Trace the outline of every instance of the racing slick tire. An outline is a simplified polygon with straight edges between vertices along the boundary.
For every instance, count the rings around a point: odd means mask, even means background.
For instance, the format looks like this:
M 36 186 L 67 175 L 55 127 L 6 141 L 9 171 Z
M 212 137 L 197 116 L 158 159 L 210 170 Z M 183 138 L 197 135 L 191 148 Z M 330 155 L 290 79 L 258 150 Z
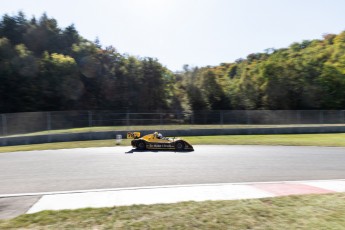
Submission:
M 139 141 L 137 144 L 137 149 L 140 150 L 145 150 L 146 148 L 146 143 L 143 141 Z
M 180 151 L 184 150 L 185 145 L 184 142 L 180 141 L 179 141 L 175 143 L 175 150 Z

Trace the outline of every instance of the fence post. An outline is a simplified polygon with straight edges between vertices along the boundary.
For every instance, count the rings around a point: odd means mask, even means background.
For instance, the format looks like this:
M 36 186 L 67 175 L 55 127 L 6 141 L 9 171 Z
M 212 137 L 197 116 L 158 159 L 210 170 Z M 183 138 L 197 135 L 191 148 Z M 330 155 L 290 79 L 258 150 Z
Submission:
M 128 111 L 126 114 L 126 125 L 129 126 L 130 124 L 130 115 Z
M 163 125 L 163 115 L 164 114 L 160 113 L 160 125 Z
M 321 109 L 319 112 L 319 124 L 323 124 L 324 123 L 324 119 L 323 112 Z
M 295 115 L 297 115 L 297 119 L 296 123 L 299 124 L 301 124 L 301 110 L 297 110 L 297 114 Z
M 220 124 L 223 125 L 224 123 L 223 111 L 220 111 Z
M 7 136 L 7 122 L 6 115 L 4 114 L 2 114 L 2 130 L 3 136 Z
M 47 142 L 50 143 L 51 141 L 50 131 L 51 129 L 51 116 L 50 112 L 48 112 L 46 113 L 47 121 L 47 129 L 48 133 L 47 138 Z
M 50 112 L 47 112 L 47 126 L 48 134 L 51 129 L 51 116 Z
M 89 127 L 92 127 L 93 124 L 92 119 L 92 111 L 88 111 L 88 121 Z
M 246 124 L 251 124 L 250 113 L 250 111 L 248 110 L 245 111 L 246 117 Z

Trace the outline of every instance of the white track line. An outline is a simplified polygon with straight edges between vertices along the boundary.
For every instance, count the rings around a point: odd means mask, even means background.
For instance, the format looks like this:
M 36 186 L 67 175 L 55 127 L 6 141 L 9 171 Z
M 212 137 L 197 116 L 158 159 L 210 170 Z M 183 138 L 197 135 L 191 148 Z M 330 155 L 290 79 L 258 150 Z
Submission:
M 78 193 L 101 192 L 113 191 L 134 190 L 156 189 L 161 188 L 173 188 L 188 187 L 213 186 L 236 185 L 243 185 L 262 184 L 266 184 L 289 183 L 310 183 L 311 186 L 313 182 L 321 182 L 340 181 L 344 181 L 345 183 L 345 179 L 330 179 L 328 180 L 316 180 L 294 181 L 281 181 L 259 182 L 248 182 L 226 183 L 222 183 L 198 184 L 194 184 L 172 185 L 153 186 L 135 187 L 114 188 L 98 189 L 80 190 L 60 191 L 48 192 L 26 193 L 4 194 L 0 194 L 0 198 L 18 197 L 25 196 L 37 196 L 52 195 L 65 194 Z
M 42 196 L 40 200 L 33 205 L 27 213 L 33 213 L 45 210 L 56 210 L 85 208 L 89 207 L 94 208 L 132 205 L 137 204 L 146 204 L 144 205 L 163 203 L 172 203 L 188 201 L 226 200 L 249 199 L 257 198 L 274 197 L 284 195 L 319 193 L 340 192 L 345 192 L 345 179 L 337 180 L 324 180 L 302 181 L 257 182 L 249 183 L 234 183 L 212 184 L 190 185 L 158 186 L 111 189 L 105 190 L 105 189 L 50 193 Z

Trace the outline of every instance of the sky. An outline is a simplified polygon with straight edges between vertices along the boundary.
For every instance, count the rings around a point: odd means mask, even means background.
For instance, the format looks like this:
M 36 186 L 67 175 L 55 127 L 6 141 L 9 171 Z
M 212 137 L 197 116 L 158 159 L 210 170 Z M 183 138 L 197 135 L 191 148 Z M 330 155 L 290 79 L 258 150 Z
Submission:
M 80 35 L 89 40 L 94 41 L 97 37 L 103 47 L 113 45 L 120 53 L 143 57 L 153 57 L 172 71 L 182 70 L 183 65 L 187 64 L 192 67 L 213 66 L 243 58 L 252 53 L 263 52 L 268 48 L 282 48 L 287 47 L 294 42 L 300 42 L 304 40 L 321 39 L 323 34 L 332 33 L 336 34 L 345 30 L 345 0 L 96 0 L 0 0 L 0 15 L 16 15 L 18 11 L 23 11 L 27 18 L 34 16 L 38 18 L 44 13 L 58 21 L 59 27 L 64 28 L 73 23 Z

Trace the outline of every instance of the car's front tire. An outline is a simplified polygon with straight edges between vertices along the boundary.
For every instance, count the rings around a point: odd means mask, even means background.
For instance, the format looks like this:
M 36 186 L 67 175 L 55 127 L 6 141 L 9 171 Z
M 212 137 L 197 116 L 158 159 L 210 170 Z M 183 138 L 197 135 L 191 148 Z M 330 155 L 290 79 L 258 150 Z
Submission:
M 180 141 L 179 141 L 175 143 L 175 148 L 177 151 L 181 151 L 184 150 L 185 145 L 184 142 Z
M 137 149 L 140 150 L 145 150 L 146 148 L 146 143 L 143 141 L 139 141 L 137 144 Z

